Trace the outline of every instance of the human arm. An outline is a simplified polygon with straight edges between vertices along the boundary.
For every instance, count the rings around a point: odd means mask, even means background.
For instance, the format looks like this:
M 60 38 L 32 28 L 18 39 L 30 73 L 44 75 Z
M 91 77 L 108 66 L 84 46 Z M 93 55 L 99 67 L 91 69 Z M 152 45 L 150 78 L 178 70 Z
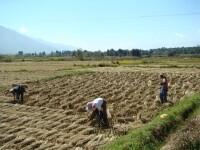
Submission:
M 166 84 L 166 80 L 164 79 L 162 79 L 160 83 L 160 85 L 162 85 Z
M 98 111 L 96 108 L 95 110 L 93 110 L 91 115 L 89 116 L 88 120 L 90 121 L 94 119 Z

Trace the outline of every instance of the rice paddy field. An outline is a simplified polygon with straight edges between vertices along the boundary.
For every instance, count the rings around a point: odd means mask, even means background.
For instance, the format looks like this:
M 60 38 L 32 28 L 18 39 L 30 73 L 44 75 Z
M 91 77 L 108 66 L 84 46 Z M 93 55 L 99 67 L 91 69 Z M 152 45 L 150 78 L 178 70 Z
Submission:
M 108 61 L 103 62 L 93 61 L 85 61 L 81 62 L 69 61 L 46 61 L 44 62 L 20 62 L 0 63 L 0 76 L 1 80 L 0 91 L 0 149 L 12 149 L 19 150 L 23 149 L 52 150 L 56 149 L 89 150 L 96 149 L 125 134 L 130 130 L 145 125 L 139 118 L 141 117 L 148 121 L 157 115 L 160 111 L 169 106 L 167 104 L 161 105 L 159 101 L 160 80 L 159 75 L 164 74 L 167 76 L 169 84 L 168 100 L 173 103 L 177 103 L 185 97 L 191 95 L 200 89 L 200 69 L 196 67 L 150 67 L 131 66 L 123 65 L 116 66 L 98 67 L 100 63 L 112 64 Z M 84 108 L 89 101 L 98 97 L 102 97 L 107 101 L 108 115 L 110 127 L 105 129 L 98 126 L 98 122 L 88 122 L 88 117 L 91 112 L 86 112 Z M 25 96 L 25 100 L 23 104 L 12 104 L 13 97 L 11 93 L 6 92 L 11 88 L 13 83 L 24 84 L 28 86 Z

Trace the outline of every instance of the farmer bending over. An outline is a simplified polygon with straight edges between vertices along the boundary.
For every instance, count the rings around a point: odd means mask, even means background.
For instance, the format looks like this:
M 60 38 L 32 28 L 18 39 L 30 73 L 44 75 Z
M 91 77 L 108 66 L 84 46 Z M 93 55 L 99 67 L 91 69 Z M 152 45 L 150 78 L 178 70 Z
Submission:
M 17 100 L 18 102 L 23 103 L 23 98 L 24 92 L 26 92 L 25 88 L 23 86 L 17 85 L 13 87 L 10 91 L 12 94 L 13 92 L 14 100 Z M 20 102 L 20 98 L 21 96 L 21 100 Z
M 89 111 L 87 110 L 91 110 L 93 111 L 90 117 L 89 118 L 90 121 L 94 119 L 96 115 L 98 116 L 103 123 L 104 126 L 108 126 L 107 114 L 106 107 L 106 101 L 102 98 L 97 98 L 92 101 L 93 102 L 88 102 L 87 105 L 86 110 Z

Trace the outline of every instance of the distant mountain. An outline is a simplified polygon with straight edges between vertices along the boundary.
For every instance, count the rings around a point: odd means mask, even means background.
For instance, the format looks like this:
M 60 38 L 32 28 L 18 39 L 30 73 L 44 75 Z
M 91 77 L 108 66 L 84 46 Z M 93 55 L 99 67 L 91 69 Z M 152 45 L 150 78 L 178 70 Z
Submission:
M 41 39 L 38 39 L 37 41 L 43 44 L 56 48 L 56 50 L 77 50 L 78 48 L 73 46 L 62 44 L 49 42 Z
M 44 50 L 46 53 L 50 53 L 51 51 L 62 50 L 76 50 L 77 48 L 75 47 L 59 44 L 47 42 L 43 40 L 37 40 L 26 36 L 15 31 L 4 27 L 0 25 L 0 54 L 16 54 L 19 52 L 17 51 L 22 51 L 25 53 L 43 52 Z

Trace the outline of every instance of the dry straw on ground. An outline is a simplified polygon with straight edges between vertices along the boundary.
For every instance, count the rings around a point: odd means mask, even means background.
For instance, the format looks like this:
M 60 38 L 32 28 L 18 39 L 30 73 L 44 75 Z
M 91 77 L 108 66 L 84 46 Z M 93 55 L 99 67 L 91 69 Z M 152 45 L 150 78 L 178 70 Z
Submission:
M 25 96 L 25 104 L 21 105 L 8 103 L 9 99 L 6 97 L 1 97 L 0 104 L 1 109 L 0 114 L 0 148 L 5 149 L 44 149 L 48 150 L 53 149 L 94 149 L 114 139 L 118 136 L 123 135 L 129 130 L 142 125 L 144 119 L 148 121 L 159 112 L 159 111 L 168 106 L 159 104 L 159 79 L 160 71 L 147 69 L 148 70 L 135 70 L 131 68 L 126 69 L 120 68 L 113 68 L 109 70 L 104 68 L 98 72 L 91 74 L 74 76 L 46 81 L 28 83 L 28 93 L 30 94 Z M 178 71 L 164 70 L 167 75 L 169 82 L 169 88 L 168 99 L 175 103 L 182 99 L 185 96 L 199 89 L 200 85 L 200 71 L 184 73 L 182 69 Z M 111 127 L 107 129 L 102 129 L 95 126 L 94 127 L 87 123 L 88 112 L 84 111 L 84 106 L 96 97 L 102 97 L 107 101 L 108 107 L 109 120 Z

